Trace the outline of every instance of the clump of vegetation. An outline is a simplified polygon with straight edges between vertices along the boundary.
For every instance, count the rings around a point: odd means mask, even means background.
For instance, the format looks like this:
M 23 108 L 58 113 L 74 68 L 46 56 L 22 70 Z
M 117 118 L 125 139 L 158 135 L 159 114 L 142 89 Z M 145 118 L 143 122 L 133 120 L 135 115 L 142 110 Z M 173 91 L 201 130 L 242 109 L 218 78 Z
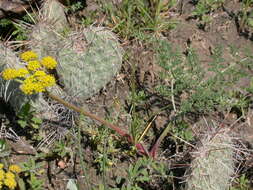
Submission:
M 211 22 L 212 18 L 212 16 L 210 16 L 211 13 L 217 9 L 221 7 L 224 2 L 224 0 L 201 0 L 199 1 L 194 1 L 196 4 L 194 11 L 193 9 L 192 15 L 193 17 L 197 17 L 199 21 L 199 28 L 204 29 L 205 29 L 205 26 L 209 24 Z
M 33 21 L 30 16 L 26 15 L 24 15 L 21 20 L 20 23 L 16 20 L 12 20 L 7 18 L 2 18 L 0 21 L 0 29 L 3 33 L 1 34 L 3 35 L 5 32 L 5 35 L 9 36 L 13 39 L 17 41 L 21 41 L 29 39 L 28 38 L 28 34 L 27 36 L 26 28 L 23 27 L 23 25 L 26 25 L 33 24 Z M 6 40 L 8 39 L 4 39 L 2 35 L 0 39 L 2 40 Z M 27 24 L 24 24 L 25 23 Z
M 168 29 L 174 28 L 176 24 L 175 20 L 168 19 L 167 12 L 177 4 L 177 2 L 173 0 L 174 1 L 169 1 L 153 0 L 149 1 L 145 0 L 136 1 L 132 0 L 127 0 L 118 5 L 118 7 L 113 5 L 114 4 L 102 1 L 103 9 L 110 18 L 108 25 L 114 29 L 118 33 L 124 37 L 129 38 L 139 34 L 141 32 L 146 32 L 150 31 L 158 34 Z
M 170 98 L 174 109 L 178 113 L 187 113 L 191 112 L 200 113 L 207 113 L 215 109 L 219 109 L 220 111 L 228 109 L 236 105 L 234 103 L 233 91 L 227 93 L 228 89 L 232 89 L 235 86 L 239 79 L 246 75 L 245 70 L 247 66 L 246 64 L 242 69 L 240 62 L 235 62 L 228 65 L 222 64 L 225 61 L 222 57 L 222 48 L 219 47 L 215 49 L 212 56 L 211 55 L 212 60 L 207 68 L 203 68 L 199 63 L 198 56 L 193 48 L 188 48 L 186 59 L 183 59 L 183 54 L 180 54 L 177 50 L 173 50 L 171 44 L 165 41 L 160 41 L 157 50 L 157 60 L 159 65 L 164 69 L 160 74 L 162 80 L 168 81 L 168 85 L 162 84 L 157 86 L 156 90 L 166 98 Z M 181 102 L 175 102 L 176 99 Z

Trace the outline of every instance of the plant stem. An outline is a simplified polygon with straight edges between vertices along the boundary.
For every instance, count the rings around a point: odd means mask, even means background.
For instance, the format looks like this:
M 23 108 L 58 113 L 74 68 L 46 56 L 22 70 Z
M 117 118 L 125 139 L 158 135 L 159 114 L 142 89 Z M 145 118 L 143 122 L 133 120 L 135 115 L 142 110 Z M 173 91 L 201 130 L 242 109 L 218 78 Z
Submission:
M 73 110 L 79 113 L 89 117 L 92 119 L 93 119 L 108 127 L 116 132 L 121 136 L 126 138 L 129 143 L 134 144 L 140 154 L 147 156 L 149 156 L 149 154 L 145 147 L 140 143 L 135 144 L 134 141 L 134 140 L 128 133 L 121 129 L 117 126 L 97 116 L 82 109 L 72 104 L 67 102 L 61 98 L 52 94 L 51 93 L 47 91 L 46 94 L 47 92 L 48 97 L 62 104 L 68 108 Z
M 128 141 L 128 142 L 133 143 L 133 139 L 132 138 L 128 133 L 121 129 L 117 126 L 97 116 L 82 109 L 72 104 L 67 102 L 61 98 L 52 94 L 49 92 L 47 92 L 48 97 L 49 97 L 54 100 L 62 104 L 68 108 L 73 110 L 77 112 L 86 116 L 90 117 L 90 118 L 95 120 L 106 126 L 107 126 L 116 132 L 123 137 L 126 137 Z
M 170 122 L 159 137 L 154 145 L 151 150 L 150 153 L 149 153 L 152 158 L 155 158 L 156 156 L 157 151 L 158 147 L 163 139 L 165 138 L 169 131 L 173 126 L 172 122 L 171 124 Z

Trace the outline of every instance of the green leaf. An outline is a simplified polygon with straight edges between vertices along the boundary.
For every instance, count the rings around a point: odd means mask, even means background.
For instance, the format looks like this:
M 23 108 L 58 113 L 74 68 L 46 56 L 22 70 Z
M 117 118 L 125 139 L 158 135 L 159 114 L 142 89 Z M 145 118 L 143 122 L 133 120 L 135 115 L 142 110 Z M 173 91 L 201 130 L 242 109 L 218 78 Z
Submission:
M 1 152 L 5 150 L 6 148 L 6 141 L 4 139 L 0 139 L 0 150 Z
M 35 117 L 34 116 L 31 120 L 35 123 L 37 124 L 41 124 L 42 123 L 42 119 Z
M 116 184 L 120 184 L 122 179 L 122 177 L 121 176 L 117 176 L 116 180 Z
M 8 19 L 1 19 L 0 21 L 0 25 L 1 27 L 5 27 L 9 25 L 12 25 L 12 22 Z
M 248 25 L 251 27 L 253 27 L 253 18 L 248 18 L 247 21 Z
M 138 177 L 136 181 L 145 182 L 145 181 L 149 181 L 151 179 L 149 177 L 145 176 L 140 176 L 142 177 Z
M 24 181 L 23 180 L 23 179 L 18 176 L 15 177 L 17 177 L 17 181 L 19 189 L 22 190 L 26 190 Z
M 39 128 L 39 125 L 37 124 L 31 124 L 32 128 L 37 129 Z
M 18 120 L 17 123 L 23 128 L 25 128 L 27 125 L 27 121 L 23 120 Z
M 27 102 L 27 103 L 23 105 L 18 115 L 24 116 L 28 116 L 29 112 L 30 112 L 31 106 L 29 102 Z

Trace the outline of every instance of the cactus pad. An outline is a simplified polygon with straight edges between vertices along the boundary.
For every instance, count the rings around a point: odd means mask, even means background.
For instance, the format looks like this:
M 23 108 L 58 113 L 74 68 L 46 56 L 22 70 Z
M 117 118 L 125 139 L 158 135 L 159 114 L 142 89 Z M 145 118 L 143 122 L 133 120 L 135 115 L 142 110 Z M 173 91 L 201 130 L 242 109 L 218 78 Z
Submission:
M 99 28 L 94 28 L 86 29 L 83 31 L 70 36 L 70 38 L 66 39 L 65 44 L 58 53 L 57 57 L 59 64 L 57 68 L 57 72 L 59 76 L 60 80 L 66 91 L 69 95 L 79 98 L 81 100 L 86 99 L 90 97 L 96 93 L 107 84 L 120 69 L 122 61 L 122 55 L 123 51 L 121 47 L 113 33 L 103 28 L 97 27 Z
M 231 176 L 234 174 L 233 151 L 232 138 L 226 133 L 220 132 L 212 137 L 208 137 L 203 140 L 201 144 L 202 144 L 195 153 L 196 158 L 192 161 L 191 168 L 192 169 L 191 174 L 187 182 L 187 190 L 229 190 Z

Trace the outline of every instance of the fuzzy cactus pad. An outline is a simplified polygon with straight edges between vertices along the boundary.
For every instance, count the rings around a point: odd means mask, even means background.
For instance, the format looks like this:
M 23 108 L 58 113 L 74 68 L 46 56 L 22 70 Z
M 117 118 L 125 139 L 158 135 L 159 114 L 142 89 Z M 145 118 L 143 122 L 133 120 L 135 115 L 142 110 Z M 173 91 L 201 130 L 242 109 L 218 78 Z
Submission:
M 228 190 L 230 186 L 231 177 L 234 173 L 233 153 L 233 149 L 232 138 L 226 133 L 220 132 L 222 133 L 217 134 L 213 137 L 209 136 L 202 140 L 202 145 L 198 147 L 197 151 L 195 153 L 195 158 L 191 164 L 191 172 L 190 176 L 187 181 L 187 190 Z
M 81 32 L 75 33 L 65 40 L 64 46 L 58 51 L 57 58 L 59 65 L 57 68 L 57 72 L 59 76 L 60 80 L 66 91 L 69 95 L 77 98 L 81 100 L 87 99 L 96 93 L 108 83 L 112 80 L 112 79 L 121 68 L 123 51 L 117 39 L 114 34 L 110 31 L 104 28 L 100 27 L 92 27 Z
M 64 30 L 64 28 L 68 27 L 68 24 L 64 9 L 63 5 L 57 0 L 45 0 L 42 6 L 41 10 L 42 16 L 41 14 L 42 20 L 44 20 L 45 21 L 53 27 L 55 31 L 59 31 Z

